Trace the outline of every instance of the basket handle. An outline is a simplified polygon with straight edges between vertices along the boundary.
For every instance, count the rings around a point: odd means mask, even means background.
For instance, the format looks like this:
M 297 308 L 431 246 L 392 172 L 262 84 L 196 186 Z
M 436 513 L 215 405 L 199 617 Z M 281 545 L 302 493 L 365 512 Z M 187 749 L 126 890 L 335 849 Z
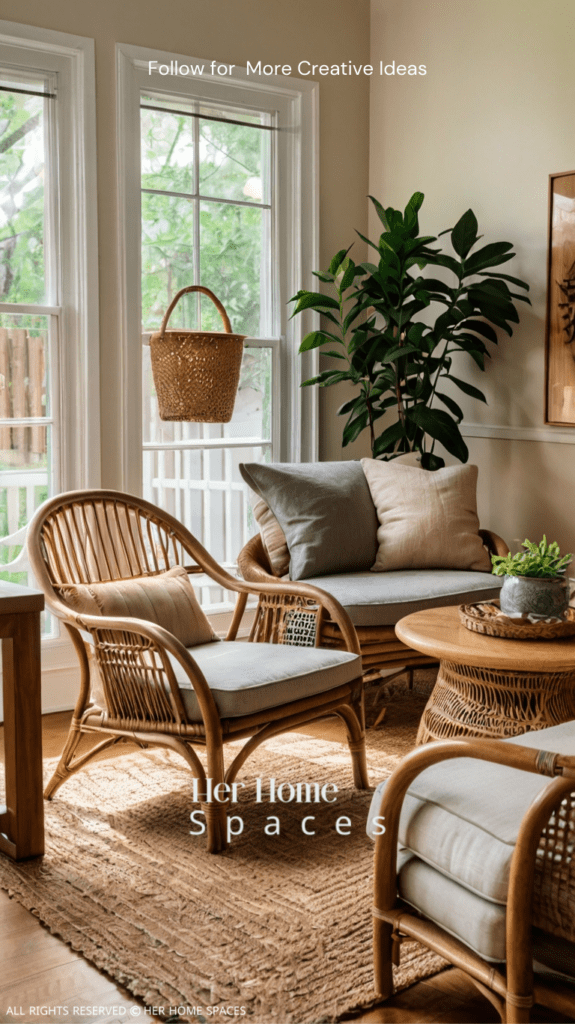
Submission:
M 170 316 L 180 298 L 185 294 L 191 292 L 200 292 L 207 295 L 214 303 L 221 317 L 226 333 L 233 334 L 229 318 L 223 305 L 213 292 L 205 286 L 193 285 L 184 288 L 177 292 L 169 306 L 165 314 L 161 325 L 159 334 L 161 339 L 163 340 Z

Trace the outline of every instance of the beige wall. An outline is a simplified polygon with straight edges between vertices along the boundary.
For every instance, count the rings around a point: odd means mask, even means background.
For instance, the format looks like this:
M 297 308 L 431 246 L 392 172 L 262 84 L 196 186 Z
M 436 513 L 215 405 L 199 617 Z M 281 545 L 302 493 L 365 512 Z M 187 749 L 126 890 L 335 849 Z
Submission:
M 548 174 L 575 168 L 575 150 L 572 122 L 575 105 L 575 5 L 569 0 L 397 0 L 372 0 L 371 59 L 427 65 L 426 77 L 375 77 L 371 87 L 371 125 L 370 192 L 389 205 L 403 205 L 416 188 L 427 194 L 420 220 L 426 234 L 449 228 L 468 207 L 472 207 L 487 241 L 509 240 L 516 246 L 517 258 L 501 269 L 530 282 L 532 308 L 519 304 L 521 323 L 510 340 L 504 333 L 485 374 L 465 363 L 465 376 L 487 393 L 488 407 L 466 399 L 462 403 L 468 422 L 522 428 L 515 439 L 469 437 L 470 458 L 480 466 L 480 508 L 482 522 L 511 540 L 545 532 L 575 551 L 575 445 L 547 442 L 557 428 L 544 428 L 544 326 Z M 538 427 L 544 440 L 521 439 Z
M 100 271 L 100 297 L 102 426 L 102 483 L 106 486 L 121 486 L 116 442 L 119 430 L 118 353 L 117 336 L 118 310 L 116 231 L 115 70 L 115 43 L 122 42 L 245 66 L 246 60 L 296 65 L 301 60 L 332 64 L 349 60 L 365 64 L 369 58 L 369 0 L 299 0 L 122 0 L 5 0 L 1 9 L 3 19 L 95 38 L 96 57 Z M 321 122 L 320 139 L 320 251 L 322 267 L 358 228 L 365 233 L 368 172 L 369 78 L 319 77 Z M 322 393 L 322 457 L 340 458 L 340 447 L 331 407 L 335 403 Z

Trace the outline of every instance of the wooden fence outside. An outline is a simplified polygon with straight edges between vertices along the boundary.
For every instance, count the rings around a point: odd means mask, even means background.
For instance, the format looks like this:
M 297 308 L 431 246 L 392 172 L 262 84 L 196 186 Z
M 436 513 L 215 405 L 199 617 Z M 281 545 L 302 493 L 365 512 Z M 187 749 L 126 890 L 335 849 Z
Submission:
M 41 417 L 46 415 L 45 353 L 47 338 L 41 335 L 32 337 L 25 328 L 0 328 L 0 419 L 32 417 Z M 27 465 L 30 455 L 42 455 L 46 453 L 46 426 L 36 425 L 32 426 L 0 426 L 0 462 L 15 465 Z

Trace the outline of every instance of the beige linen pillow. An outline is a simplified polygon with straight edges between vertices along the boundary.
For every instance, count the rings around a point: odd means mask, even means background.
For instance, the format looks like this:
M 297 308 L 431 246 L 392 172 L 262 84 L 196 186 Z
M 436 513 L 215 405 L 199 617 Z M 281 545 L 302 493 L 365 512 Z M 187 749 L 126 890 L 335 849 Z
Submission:
M 448 467 L 432 472 L 409 466 L 365 458 L 361 461 L 376 509 L 380 525 L 377 534 L 379 548 L 372 571 L 386 571 L 402 569 L 444 568 L 490 572 L 491 568 L 490 558 L 478 533 L 479 527 L 476 506 L 477 467 L 469 465 Z
M 78 614 L 136 618 L 143 619 L 164 627 L 186 647 L 190 647 L 217 639 L 195 596 L 188 574 L 182 566 L 177 566 L 158 575 L 127 580 L 117 580 L 87 584 L 78 584 L 65 590 L 61 597 Z
M 290 555 L 285 535 L 277 519 L 263 498 L 259 497 L 255 492 L 250 491 L 250 498 L 252 510 L 260 531 L 261 539 L 269 560 L 272 571 L 278 578 L 284 577 L 289 571 Z

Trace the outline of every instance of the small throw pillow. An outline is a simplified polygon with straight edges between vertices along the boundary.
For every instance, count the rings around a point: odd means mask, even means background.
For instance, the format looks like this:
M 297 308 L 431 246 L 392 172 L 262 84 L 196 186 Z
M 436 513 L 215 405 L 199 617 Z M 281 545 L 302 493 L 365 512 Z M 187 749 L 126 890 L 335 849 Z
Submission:
M 290 557 L 290 576 L 293 581 L 334 573 L 355 572 L 370 569 L 377 551 L 377 520 L 372 500 L 360 462 L 336 462 L 269 464 L 252 463 L 239 465 L 244 481 L 267 503 L 285 535 Z
M 362 464 L 377 512 L 380 525 L 377 534 L 379 546 L 373 571 L 387 571 L 403 569 L 445 568 L 491 572 L 491 561 L 480 537 L 476 505 L 477 467 L 472 465 L 448 467 L 432 472 L 408 466 L 365 458 Z
M 165 628 L 171 633 L 187 648 L 217 639 L 195 596 L 188 574 L 181 565 L 157 575 L 124 580 L 116 580 L 86 584 L 77 584 L 72 588 L 67 588 L 61 597 L 78 614 L 143 619 Z
M 285 535 L 279 523 L 264 499 L 251 492 L 250 497 L 252 510 L 260 531 L 261 539 L 274 575 L 281 578 L 289 572 L 290 557 Z

